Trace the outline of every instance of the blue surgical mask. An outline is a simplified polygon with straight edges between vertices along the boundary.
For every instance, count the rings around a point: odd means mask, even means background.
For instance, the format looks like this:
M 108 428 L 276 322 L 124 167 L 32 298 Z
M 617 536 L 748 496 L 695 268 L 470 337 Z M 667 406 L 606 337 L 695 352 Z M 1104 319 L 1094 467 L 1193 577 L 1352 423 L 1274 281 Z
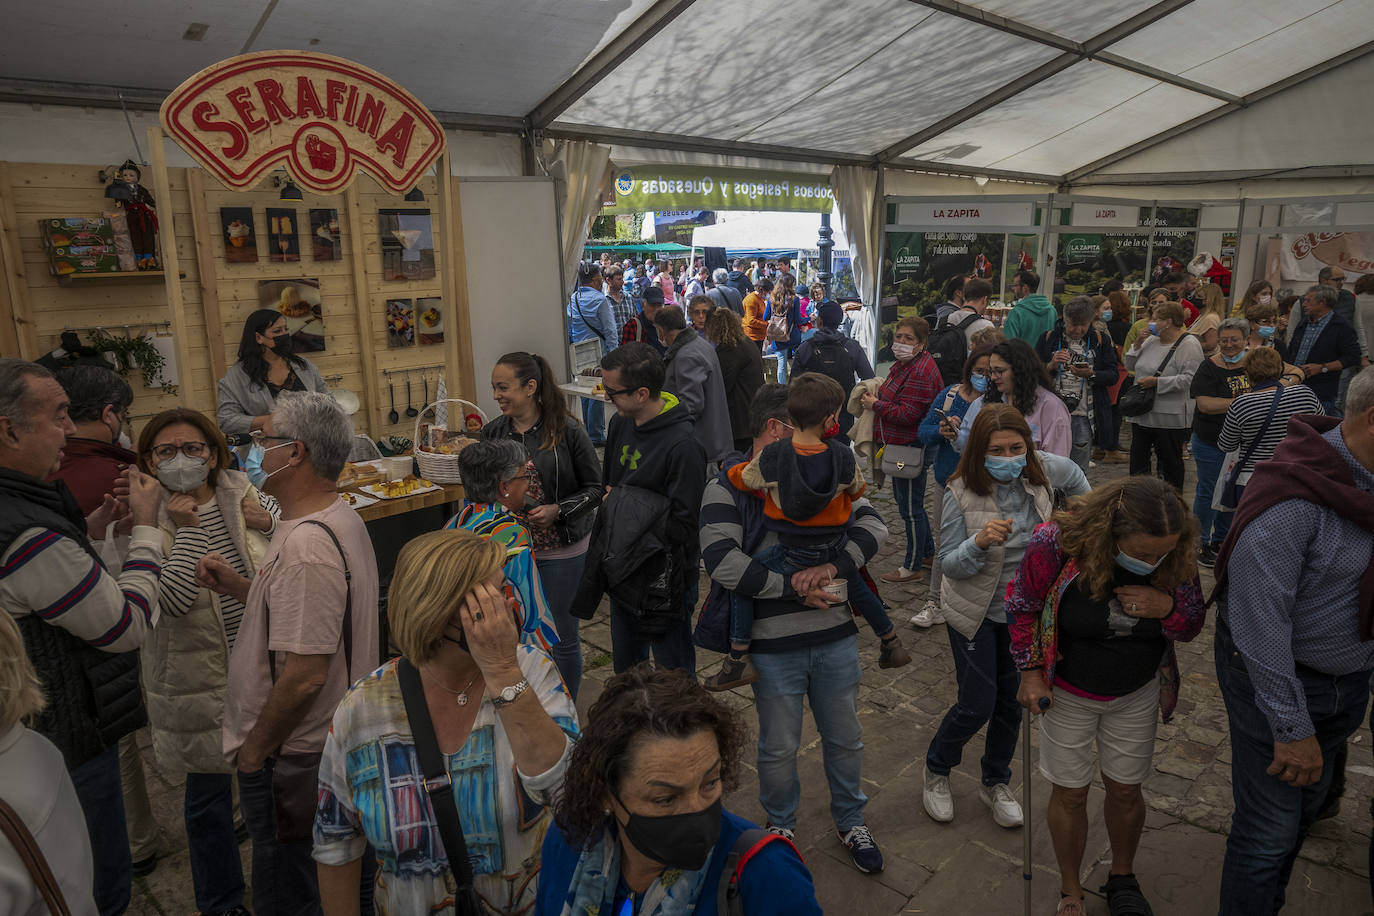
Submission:
M 273 472 L 266 472 L 261 465 L 266 451 L 270 451 L 255 443 L 250 448 L 245 464 L 245 472 L 255 488 L 262 491 L 268 479 L 284 468 L 280 468 Z M 270 447 L 274 449 L 293 444 L 288 442 Z
M 1164 561 L 1167 557 L 1163 557 L 1155 563 L 1151 564 L 1128 555 L 1118 549 L 1115 560 L 1116 564 L 1127 571 L 1137 575 L 1143 576 L 1152 574 Z
M 1276 330 L 1275 326 L 1269 325 L 1262 325 L 1257 328 L 1258 333 L 1261 338 L 1266 340 L 1271 339 L 1274 335 Z
M 1223 359 L 1227 364 L 1232 365 L 1238 364 L 1245 357 L 1247 350 L 1243 349 L 1233 357 L 1222 354 Z
M 1011 457 L 988 456 L 984 457 L 984 465 L 989 474 L 998 481 L 1009 482 L 1020 477 L 1026 466 L 1027 462 L 1025 454 Z
M 1104 322 L 1111 321 L 1113 317 L 1113 310 L 1109 309 L 1104 309 L 1101 314 L 1101 318 Z
M 1153 336 L 1157 336 L 1158 330 L 1156 322 L 1151 321 L 1148 325 L 1148 332 Z
M 973 374 L 970 378 L 970 383 L 973 389 L 979 392 L 985 392 L 988 386 L 988 379 L 985 375 Z

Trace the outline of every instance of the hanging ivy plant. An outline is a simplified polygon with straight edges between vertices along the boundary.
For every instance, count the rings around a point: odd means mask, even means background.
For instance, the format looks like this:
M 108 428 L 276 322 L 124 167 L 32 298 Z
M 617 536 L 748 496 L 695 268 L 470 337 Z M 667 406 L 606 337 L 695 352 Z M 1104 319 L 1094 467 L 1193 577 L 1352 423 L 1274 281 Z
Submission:
M 160 387 L 164 393 L 175 396 L 177 392 L 177 387 L 164 381 L 165 359 L 147 336 L 118 337 L 102 330 L 93 330 L 88 335 L 93 349 L 113 355 L 116 371 L 126 377 L 134 369 L 138 369 L 142 374 L 145 386 L 149 388 Z

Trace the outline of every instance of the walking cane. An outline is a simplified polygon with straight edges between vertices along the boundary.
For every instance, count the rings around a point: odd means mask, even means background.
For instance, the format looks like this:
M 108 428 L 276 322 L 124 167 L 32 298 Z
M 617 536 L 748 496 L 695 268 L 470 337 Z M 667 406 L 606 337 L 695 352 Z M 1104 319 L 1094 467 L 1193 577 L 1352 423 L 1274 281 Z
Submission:
M 1031 722 L 1034 711 L 1026 709 L 1023 719 L 1023 780 L 1024 802 L 1023 845 L 1024 916 L 1031 916 L 1032 898 L 1032 849 L 1031 824 L 1032 811 L 1031 802 Z M 1041 697 L 1037 703 L 1042 713 L 1049 708 L 1051 702 L 1049 697 Z

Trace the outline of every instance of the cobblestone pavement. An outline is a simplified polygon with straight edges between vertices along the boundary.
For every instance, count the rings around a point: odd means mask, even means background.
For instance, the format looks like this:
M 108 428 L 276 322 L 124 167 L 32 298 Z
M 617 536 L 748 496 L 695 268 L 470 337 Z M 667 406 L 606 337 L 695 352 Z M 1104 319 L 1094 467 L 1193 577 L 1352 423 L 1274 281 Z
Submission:
M 870 799 L 866 819 L 886 858 L 886 870 L 870 877 L 857 872 L 836 837 L 829 814 L 819 738 L 807 714 L 799 763 L 803 792 L 796 839 L 813 873 L 824 910 L 836 914 L 1005 914 L 1023 911 L 1022 831 L 998 828 L 976 796 L 981 738 L 970 741 L 963 765 L 951 773 L 957 819 L 941 826 L 926 817 L 920 801 L 924 752 L 954 695 L 953 665 L 945 626 L 919 632 L 906 623 L 926 599 L 925 583 L 908 586 L 885 586 L 883 594 L 914 658 L 914 664 L 894 671 L 877 668 L 878 643 L 866 629 L 859 635 L 863 672 L 858 705 L 864 728 L 864 789 Z M 1194 642 L 1178 646 L 1185 685 L 1173 723 L 1160 726 L 1154 769 L 1144 788 L 1149 813 L 1135 869 L 1157 915 L 1216 913 L 1221 864 L 1231 811 L 1230 752 L 1225 710 L 1214 678 L 1211 620 Z M 1346 795 L 1338 816 L 1318 823 L 1304 846 L 1291 881 L 1285 913 L 1342 916 L 1372 913 L 1367 862 L 1371 826 L 1368 801 L 1374 788 L 1370 733 L 1366 724 L 1352 740 Z M 158 771 L 145 741 L 149 788 L 169 855 L 148 879 L 136 879 L 132 914 L 188 914 L 195 911 L 182 824 L 180 779 Z M 1058 897 L 1058 874 L 1043 815 L 1050 786 L 1035 772 L 1032 781 L 1033 913 L 1053 914 Z M 1105 882 L 1110 853 L 1101 817 L 1100 779 L 1090 798 L 1090 828 L 1083 881 L 1090 916 L 1107 916 L 1106 900 L 1094 892 Z M 610 636 L 604 608 L 582 631 L 588 668 L 579 705 L 585 712 L 610 674 Z M 893 533 L 873 566 L 875 576 L 899 565 L 903 547 L 900 521 L 887 489 L 872 495 Z M 731 810 L 762 822 L 752 758 L 741 785 L 726 801 Z M 724 695 L 755 726 L 749 690 Z M 1094 484 L 1125 474 L 1125 465 L 1102 465 L 1088 473 Z M 1018 748 L 1011 788 L 1022 798 L 1023 749 Z M 720 656 L 698 651 L 699 671 L 712 673 Z M 1210 593 L 1211 574 L 1204 569 L 1204 588 Z M 1190 461 L 1187 491 L 1191 499 L 1193 480 Z M 246 875 L 249 847 L 242 847 Z

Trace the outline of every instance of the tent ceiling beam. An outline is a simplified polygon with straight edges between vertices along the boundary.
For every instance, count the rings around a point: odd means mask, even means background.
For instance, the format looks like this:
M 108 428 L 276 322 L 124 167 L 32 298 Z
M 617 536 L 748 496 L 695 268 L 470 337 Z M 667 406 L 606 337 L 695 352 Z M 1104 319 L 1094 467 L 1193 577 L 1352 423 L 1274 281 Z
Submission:
M 1368 55 L 1374 52 L 1374 41 L 1370 41 L 1247 95 L 1238 103 L 1226 104 L 1069 172 L 1063 179 L 1066 186 L 1076 183 L 1088 176 L 1130 156 L 1151 148 L 1227 115 Z
M 540 130 L 553 122 L 647 42 L 691 6 L 694 0 L 658 0 L 534 108 L 526 117 L 533 130 Z
M 1145 77 L 1229 102 L 1239 102 L 1239 97 L 1183 77 L 1178 76 L 1101 49 L 1125 36 L 1105 37 L 1109 33 L 1104 33 L 1085 43 L 1076 41 L 1004 16 L 955 0 L 909 0 L 917 5 L 944 13 L 1073 54 L 1080 60 L 1088 59 L 1100 61 Z M 1143 15 L 1151 15 L 1151 23 L 1172 12 L 1180 3 L 1166 4 L 1164 10 L 1147 10 Z
M 1152 24 L 1162 18 L 1189 4 L 1194 0 L 1164 0 L 1092 37 L 1081 45 L 1081 51 L 1068 51 L 1025 74 L 1011 81 L 943 119 L 889 146 L 876 154 L 875 161 L 885 163 L 1013 97 L 1023 91 L 1046 80 L 1089 56 L 1096 55 L 1110 45 Z M 924 6 L 931 5 L 921 0 L 909 0 Z
M 1277 181 L 1346 178 L 1361 178 L 1374 177 L 1374 165 L 1330 165 L 1326 166 L 1308 166 L 1277 170 L 1231 170 L 1166 173 L 1115 173 L 1084 179 L 1081 185 L 1093 187 L 1115 185 L 1137 186 L 1224 183 L 1252 181 Z

